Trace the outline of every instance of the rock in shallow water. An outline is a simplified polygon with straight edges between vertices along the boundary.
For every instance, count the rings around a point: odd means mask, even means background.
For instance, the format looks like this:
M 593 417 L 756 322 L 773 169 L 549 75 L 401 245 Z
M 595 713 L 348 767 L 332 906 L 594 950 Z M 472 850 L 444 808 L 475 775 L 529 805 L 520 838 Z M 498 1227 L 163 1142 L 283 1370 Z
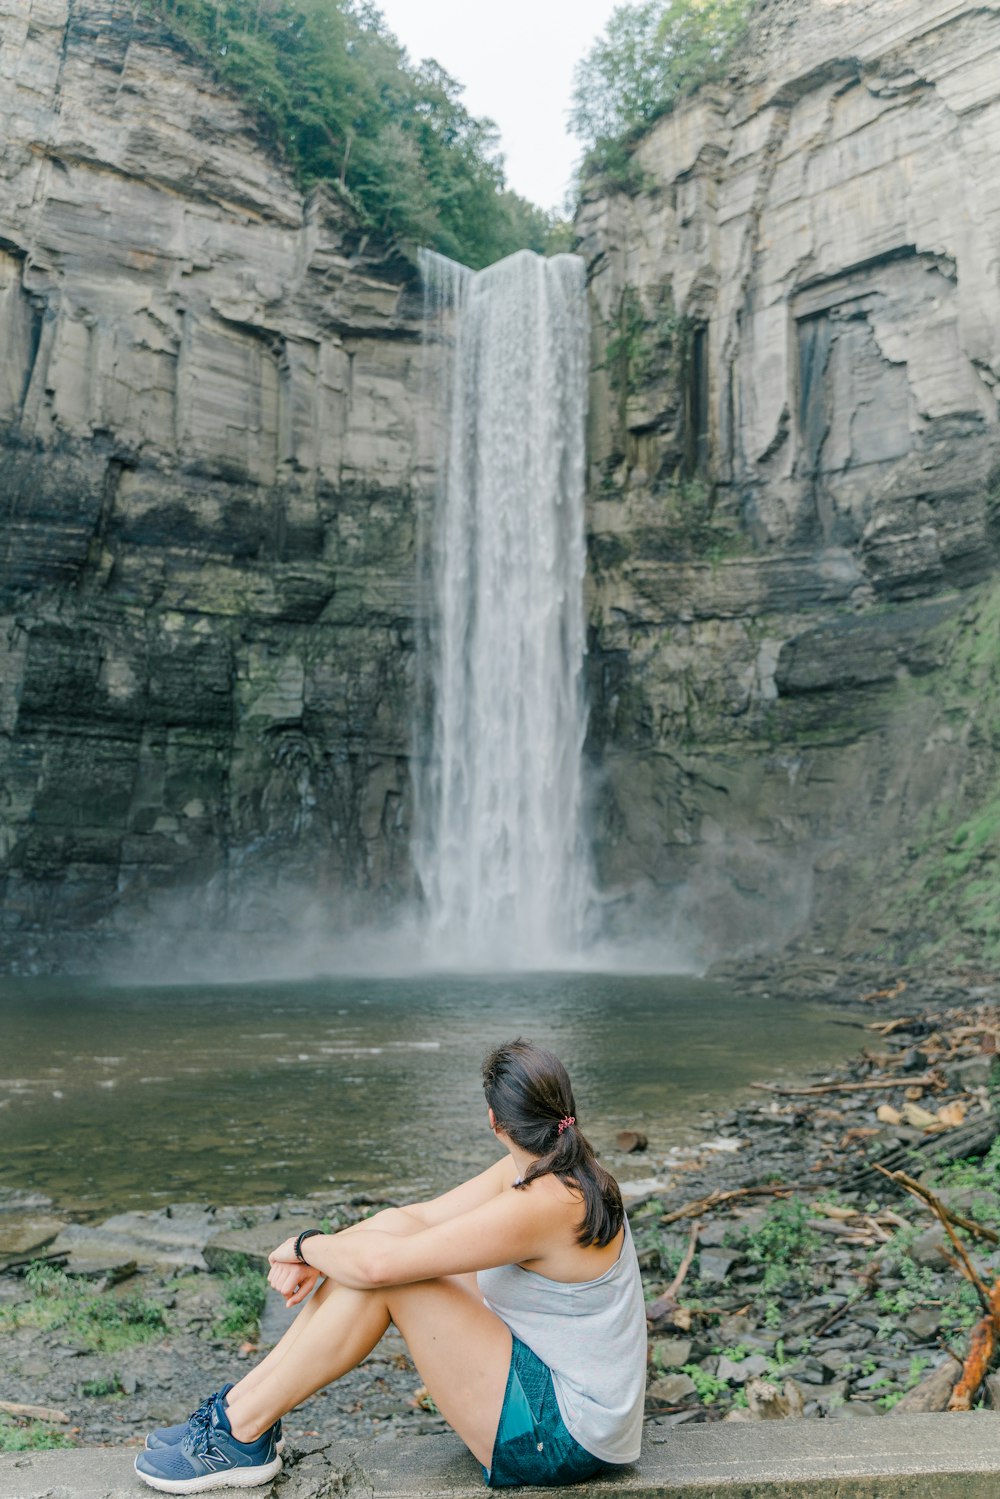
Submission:
M 66 1220 L 50 1216 L 28 1215 L 12 1210 L 0 1214 L 0 1269 L 38 1257 L 39 1252 L 48 1248 L 66 1226 Z

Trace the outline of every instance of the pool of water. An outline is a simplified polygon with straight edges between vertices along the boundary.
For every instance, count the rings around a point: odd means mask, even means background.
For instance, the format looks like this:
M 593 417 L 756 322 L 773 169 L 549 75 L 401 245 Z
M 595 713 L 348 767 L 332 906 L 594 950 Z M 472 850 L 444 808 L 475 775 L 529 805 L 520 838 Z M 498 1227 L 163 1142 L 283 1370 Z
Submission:
M 189 1200 L 247 1204 L 308 1193 L 414 1195 L 439 1190 L 497 1158 L 486 1120 L 478 1069 L 484 1053 L 500 1041 L 524 1034 L 560 1054 L 574 1080 L 580 1124 L 614 1168 L 627 1177 L 653 1172 L 669 1147 L 705 1138 L 703 1111 L 725 1107 L 757 1079 L 829 1065 L 858 1047 L 859 1033 L 833 1010 L 741 995 L 730 987 L 682 976 L 544 975 L 395 979 L 337 978 L 224 986 L 114 987 L 87 980 L 0 980 L 0 1186 L 44 1191 L 63 1208 L 89 1214 Z M 647 1157 L 618 1157 L 613 1134 L 622 1127 L 638 1127 L 651 1137 Z

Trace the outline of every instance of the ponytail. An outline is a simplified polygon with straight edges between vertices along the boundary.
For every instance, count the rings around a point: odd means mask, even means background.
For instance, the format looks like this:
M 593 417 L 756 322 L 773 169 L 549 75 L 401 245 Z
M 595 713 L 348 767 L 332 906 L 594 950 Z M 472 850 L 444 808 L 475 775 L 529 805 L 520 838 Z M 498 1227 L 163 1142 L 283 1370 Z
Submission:
M 516 1186 L 522 1188 L 544 1175 L 553 1174 L 582 1195 L 584 1211 L 577 1239 L 581 1245 L 604 1247 L 616 1237 L 624 1222 L 624 1208 L 616 1180 L 599 1165 L 592 1147 L 576 1123 L 576 1105 L 567 1071 L 552 1053 L 519 1038 L 494 1050 L 483 1063 L 483 1082 L 487 1104 L 493 1111 L 496 1123 L 518 1146 L 537 1158 Z

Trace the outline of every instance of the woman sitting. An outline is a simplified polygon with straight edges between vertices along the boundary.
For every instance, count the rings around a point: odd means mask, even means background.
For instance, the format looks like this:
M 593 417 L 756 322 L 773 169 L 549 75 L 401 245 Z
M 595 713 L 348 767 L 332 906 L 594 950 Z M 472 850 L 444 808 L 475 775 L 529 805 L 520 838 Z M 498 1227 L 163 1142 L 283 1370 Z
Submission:
M 310 1298 L 276 1347 L 244 1378 L 208 1398 L 185 1424 L 151 1433 L 135 1464 L 138 1475 L 153 1487 L 172 1494 L 267 1482 L 280 1470 L 281 1417 L 363 1360 L 395 1323 L 437 1408 L 482 1465 L 488 1486 L 567 1484 L 636 1460 L 640 1446 L 646 1363 L 645 1315 L 639 1268 L 617 1183 L 600 1165 L 576 1122 L 576 1107 L 567 1071 L 553 1054 L 521 1039 L 495 1049 L 482 1066 L 490 1127 L 508 1154 L 494 1166 L 439 1198 L 378 1214 L 334 1235 L 311 1229 L 286 1240 L 270 1256 L 269 1282 L 292 1307 Z

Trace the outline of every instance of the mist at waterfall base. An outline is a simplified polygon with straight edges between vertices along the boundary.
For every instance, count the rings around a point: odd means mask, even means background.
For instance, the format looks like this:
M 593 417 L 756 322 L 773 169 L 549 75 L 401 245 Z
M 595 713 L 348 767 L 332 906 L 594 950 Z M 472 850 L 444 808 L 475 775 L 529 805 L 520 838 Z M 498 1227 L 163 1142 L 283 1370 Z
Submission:
M 259 860 L 263 849 L 231 847 L 225 873 L 226 931 L 208 930 L 199 915 L 219 902 L 188 889 L 147 893 L 147 918 L 92 965 L 117 982 L 236 983 L 268 977 L 296 980 L 329 973 L 395 976 L 433 972 L 520 972 L 699 973 L 715 957 L 766 946 L 768 910 L 726 911 L 732 893 L 708 851 L 699 875 L 680 883 L 670 899 L 648 882 L 622 890 L 598 890 L 592 867 L 588 810 L 601 771 L 585 763 L 585 506 L 589 323 L 584 261 L 573 254 L 545 258 L 524 250 L 477 273 L 430 250 L 420 252 L 424 302 L 420 410 L 428 414 L 417 467 L 434 481 L 415 488 L 419 576 L 411 763 L 413 895 L 408 899 L 373 891 L 299 887 Z M 809 881 L 783 866 L 775 912 L 795 915 Z M 732 940 L 706 942 L 702 904 Z
M 195 956 L 188 937 L 176 978 L 305 977 L 322 972 L 400 974 L 425 971 L 563 971 L 592 968 L 694 970 L 692 956 L 655 944 L 600 945 L 600 912 L 587 839 L 583 755 L 587 718 L 584 697 L 585 451 L 589 342 L 585 265 L 579 256 L 519 252 L 477 273 L 430 250 L 419 254 L 424 300 L 420 410 L 429 416 L 420 437 L 421 458 L 434 481 L 416 494 L 418 613 L 411 763 L 414 900 L 374 926 L 364 894 L 325 900 L 323 892 L 275 891 L 274 930 L 234 954 L 231 941 Z M 141 959 L 122 975 L 141 980 Z

